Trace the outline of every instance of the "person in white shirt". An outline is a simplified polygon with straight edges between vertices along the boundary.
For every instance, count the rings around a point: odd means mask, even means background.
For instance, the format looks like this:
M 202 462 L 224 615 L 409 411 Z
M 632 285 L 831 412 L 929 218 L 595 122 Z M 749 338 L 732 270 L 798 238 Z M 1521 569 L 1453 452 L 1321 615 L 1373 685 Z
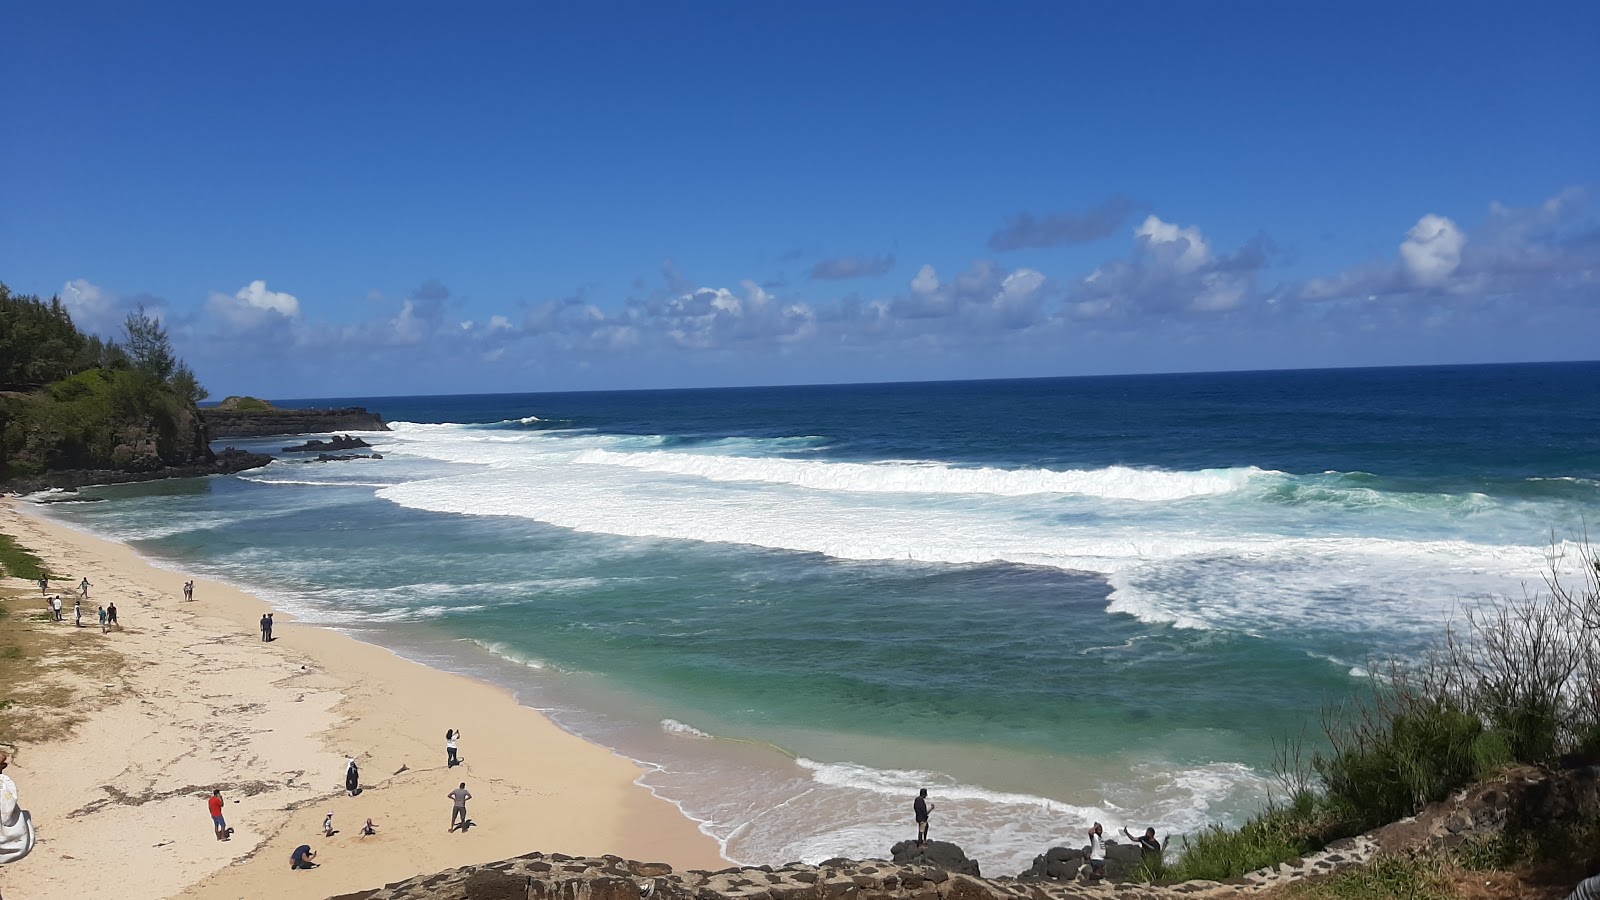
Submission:
M 1091 879 L 1102 879 L 1105 873 L 1106 855 L 1102 824 L 1096 821 L 1089 832 L 1089 854 L 1088 859 Z
M 458 764 L 458 742 L 460 735 L 459 730 L 451 729 L 447 729 L 446 739 L 447 759 L 447 768 L 453 767 Z

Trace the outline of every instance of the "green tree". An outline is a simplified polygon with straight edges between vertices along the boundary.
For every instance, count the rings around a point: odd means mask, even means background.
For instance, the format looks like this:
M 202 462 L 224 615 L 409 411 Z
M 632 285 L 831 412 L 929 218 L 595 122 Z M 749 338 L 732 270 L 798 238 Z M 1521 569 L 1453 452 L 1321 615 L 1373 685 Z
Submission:
M 136 310 L 128 314 L 124 324 L 126 350 L 135 370 L 148 375 L 160 382 L 168 382 L 172 377 L 178 364 L 165 328 L 159 321 L 146 313 L 144 306 L 140 304 Z

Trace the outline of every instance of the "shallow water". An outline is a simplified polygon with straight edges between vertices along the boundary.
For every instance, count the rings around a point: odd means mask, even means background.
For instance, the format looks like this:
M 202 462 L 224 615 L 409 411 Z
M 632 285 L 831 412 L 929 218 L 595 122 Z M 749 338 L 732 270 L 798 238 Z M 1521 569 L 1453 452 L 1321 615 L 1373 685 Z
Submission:
M 1600 364 L 1565 364 L 901 385 L 356 400 L 382 412 L 397 430 L 368 438 L 386 459 L 315 465 L 287 460 L 235 477 L 99 489 L 115 502 L 51 508 L 63 520 L 128 541 L 167 564 L 245 584 L 302 617 L 388 644 L 422 660 L 509 683 L 565 725 L 654 766 L 645 782 L 699 820 L 742 863 L 880 855 L 908 832 L 910 796 L 926 785 L 936 802 L 935 836 L 958 841 L 997 875 L 1022 870 L 1037 852 L 1090 821 L 1183 830 L 1243 816 L 1262 800 L 1273 738 L 1315 726 L 1318 706 L 1358 688 L 1373 654 L 1418 652 L 1459 604 L 1536 583 L 1552 549 L 1596 511 L 1600 487 Z

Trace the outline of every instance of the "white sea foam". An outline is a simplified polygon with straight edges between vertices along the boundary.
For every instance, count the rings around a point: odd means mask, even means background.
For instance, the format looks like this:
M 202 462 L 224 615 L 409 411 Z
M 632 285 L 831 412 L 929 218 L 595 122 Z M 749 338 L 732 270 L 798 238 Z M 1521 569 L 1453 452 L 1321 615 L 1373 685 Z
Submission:
M 660 726 L 664 732 L 678 736 L 702 739 L 711 739 L 713 735 L 682 722 L 671 718 L 665 718 L 660 721 Z
M 1143 469 L 1116 466 L 1091 470 L 964 468 L 926 461 L 897 464 L 835 462 L 773 458 L 755 458 L 662 451 L 623 453 L 598 448 L 582 451 L 573 458 L 573 464 L 620 466 L 651 472 L 692 476 L 715 481 L 785 484 L 814 490 L 920 494 L 981 494 L 1007 496 L 1042 494 L 1070 494 L 1115 499 L 1161 502 L 1226 493 L 1239 489 L 1256 475 L 1273 474 L 1253 467 L 1183 472 Z
M 544 670 L 548 668 L 548 664 L 544 661 L 521 653 L 500 642 L 488 641 L 476 639 L 467 639 L 468 642 L 496 656 L 519 665 L 536 670 Z

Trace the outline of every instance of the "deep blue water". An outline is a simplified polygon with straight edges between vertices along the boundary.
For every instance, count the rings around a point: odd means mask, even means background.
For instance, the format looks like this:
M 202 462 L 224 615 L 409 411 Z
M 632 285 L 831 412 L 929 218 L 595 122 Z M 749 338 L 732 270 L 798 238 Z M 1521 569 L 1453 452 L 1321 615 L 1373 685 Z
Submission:
M 1460 605 L 1536 583 L 1557 543 L 1578 531 L 1600 502 L 1600 363 L 1183 375 L 914 384 L 280 401 L 282 405 L 368 405 L 396 424 L 394 433 L 368 436 L 386 459 L 312 465 L 288 459 L 238 477 L 101 490 L 115 501 L 56 510 L 57 516 L 134 542 L 151 557 L 253 586 L 300 616 L 515 685 L 569 727 L 661 767 L 648 782 L 702 820 L 742 862 L 882 854 L 916 785 L 935 789 L 949 836 L 1006 872 L 1088 817 L 1181 830 L 1242 815 L 1261 800 L 1272 739 L 1316 725 L 1319 706 L 1362 688 L 1371 656 L 1422 650 Z

